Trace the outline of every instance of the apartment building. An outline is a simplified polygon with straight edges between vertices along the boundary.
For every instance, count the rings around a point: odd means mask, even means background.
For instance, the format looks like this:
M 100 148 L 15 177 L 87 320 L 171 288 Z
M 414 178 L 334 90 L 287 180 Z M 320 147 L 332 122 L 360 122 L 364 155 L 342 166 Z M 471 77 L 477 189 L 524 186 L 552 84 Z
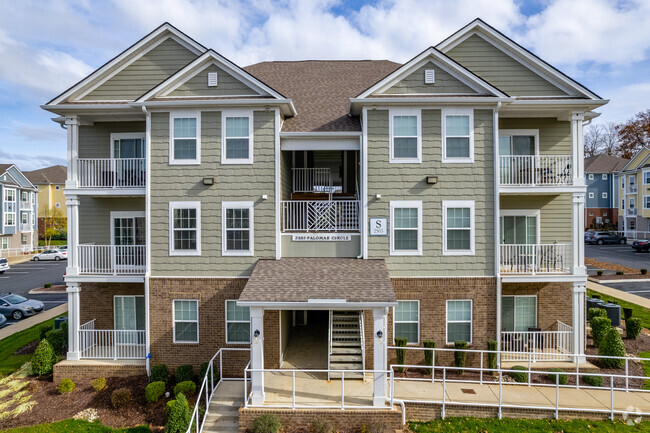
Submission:
M 64 225 L 67 213 L 67 209 L 65 203 L 65 198 L 63 190 L 67 176 L 67 167 L 60 165 L 56 165 L 23 173 L 38 189 L 38 206 L 40 214 L 38 216 L 38 228 L 41 233 L 45 231 L 45 220 L 49 218 L 61 219 Z
M 619 230 L 623 230 L 629 239 L 647 239 L 650 234 L 650 148 L 644 147 L 637 152 L 619 172 L 616 177 L 616 186 L 620 198 L 617 203 L 619 216 L 618 220 Z
M 36 216 L 38 211 L 38 206 L 36 200 L 38 190 L 14 164 L 0 164 L 0 252 L 0 256 L 6 256 L 18 250 L 22 250 L 26 252 L 33 251 L 34 247 L 38 245 L 38 237 Z
M 526 350 L 544 354 L 548 360 L 568 361 L 568 355 L 585 353 L 585 276 L 583 240 L 585 195 L 583 123 L 599 115 L 593 111 L 608 102 L 478 19 L 403 64 L 387 61 L 269 61 L 241 67 L 166 23 L 44 106 L 68 131 L 68 178 L 66 182 L 69 255 L 66 280 L 69 297 L 70 343 L 67 361 L 58 365 L 54 376 L 61 378 L 100 370 L 106 375 L 145 370 L 146 364 L 202 364 L 222 348 L 242 348 L 241 359 L 224 360 L 223 371 L 241 375 L 248 361 L 252 370 L 252 402 L 264 404 L 264 368 L 304 368 L 386 370 L 394 337 L 402 337 L 415 347 L 430 339 L 442 348 L 464 339 L 470 348 L 485 349 L 489 340 L 496 340 L 511 361 L 527 358 Z M 374 404 L 384 405 L 386 375 L 375 372 Z M 295 352 L 310 353 L 309 364 L 294 356 Z M 82 364 L 87 359 L 111 359 L 106 363 Z
M 627 159 L 605 154 L 601 154 L 585 158 L 585 168 L 586 182 L 587 186 L 585 227 L 600 229 L 607 227 L 612 228 L 618 228 L 618 204 L 619 190 L 614 178 L 619 171 L 630 161 Z

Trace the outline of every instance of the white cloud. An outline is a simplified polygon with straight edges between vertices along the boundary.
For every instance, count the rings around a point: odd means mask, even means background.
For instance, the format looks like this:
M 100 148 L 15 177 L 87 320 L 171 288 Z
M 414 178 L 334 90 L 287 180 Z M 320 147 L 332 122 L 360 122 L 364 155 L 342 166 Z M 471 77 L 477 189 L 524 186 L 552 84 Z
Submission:
M 595 123 L 623 122 L 631 118 L 638 112 L 647 110 L 650 106 L 650 81 L 626 85 L 609 91 L 608 96 L 610 103 L 598 110 L 603 114 L 593 122 Z

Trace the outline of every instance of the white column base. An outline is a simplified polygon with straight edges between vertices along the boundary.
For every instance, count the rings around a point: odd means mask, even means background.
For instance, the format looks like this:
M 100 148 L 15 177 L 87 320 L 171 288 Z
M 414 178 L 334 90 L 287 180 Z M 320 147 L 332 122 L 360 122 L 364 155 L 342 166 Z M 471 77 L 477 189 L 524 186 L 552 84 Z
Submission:
M 80 360 L 80 339 L 79 335 L 80 323 L 80 294 L 81 289 L 79 283 L 71 283 L 67 285 L 66 290 L 68 294 L 68 332 L 69 346 L 67 354 L 67 360 Z
M 573 339 L 573 351 L 575 355 L 579 355 L 576 358 L 576 362 L 584 362 L 586 358 L 582 355 L 585 355 L 586 331 L 585 305 L 586 287 L 586 283 L 574 283 L 572 289 L 572 317 Z
M 387 308 L 373 308 L 373 369 L 376 371 L 385 371 L 387 368 L 387 347 L 386 342 L 388 337 L 386 328 L 387 316 Z M 373 406 L 383 407 L 386 403 L 386 390 L 387 374 L 382 372 L 375 372 L 373 375 Z
M 77 352 L 67 352 L 67 354 L 66 359 L 70 361 L 76 361 L 80 360 L 80 354 Z

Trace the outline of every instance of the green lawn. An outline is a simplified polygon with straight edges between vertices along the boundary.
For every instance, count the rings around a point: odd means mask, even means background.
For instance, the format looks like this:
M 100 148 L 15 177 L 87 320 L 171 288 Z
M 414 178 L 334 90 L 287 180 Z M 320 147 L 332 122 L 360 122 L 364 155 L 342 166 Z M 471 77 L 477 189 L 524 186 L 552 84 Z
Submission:
M 574 420 L 566 421 L 542 420 L 506 419 L 468 418 L 448 418 L 444 420 L 429 421 L 425 423 L 417 422 L 409 422 L 410 430 L 416 433 L 469 432 L 492 433 L 552 433 L 556 432 L 571 433 L 585 432 L 594 433 L 609 433 L 646 431 L 649 426 L 647 422 L 631 426 L 622 421 L 605 421 Z
M 92 423 L 84 420 L 74 420 L 70 419 L 57 422 L 37 425 L 30 427 L 23 427 L 4 431 L 4 433 L 69 433 L 83 432 L 90 433 L 151 433 L 151 430 L 146 426 L 141 426 L 130 428 L 125 428 L 115 429 L 103 425 L 97 421 Z
M 65 245 L 67 245 L 67 240 L 51 240 L 49 244 L 52 246 Z M 46 246 L 47 244 L 47 242 L 43 240 L 39 240 L 38 246 Z
M 589 296 L 593 296 L 595 294 L 599 295 L 602 299 L 606 301 L 611 299 L 616 301 L 622 308 L 633 308 L 633 317 L 637 317 L 641 319 L 644 327 L 650 329 L 650 309 L 645 308 L 636 304 L 631 303 L 596 291 L 589 289 L 588 288 L 587 293 Z M 623 313 L 621 310 L 621 316 Z
M 43 325 L 47 324 L 54 325 L 54 318 L 44 322 L 0 340 L 0 377 L 11 374 L 26 362 L 30 361 L 32 355 L 29 354 L 16 356 L 12 355 L 16 350 L 31 342 L 39 339 L 39 328 Z

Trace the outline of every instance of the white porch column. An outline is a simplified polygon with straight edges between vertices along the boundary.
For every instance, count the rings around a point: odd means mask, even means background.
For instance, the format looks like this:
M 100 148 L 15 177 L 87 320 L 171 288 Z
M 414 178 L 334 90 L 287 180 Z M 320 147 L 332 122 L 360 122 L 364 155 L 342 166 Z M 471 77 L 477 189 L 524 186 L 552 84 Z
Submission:
M 264 338 L 263 315 L 263 311 L 262 307 L 250 307 L 250 314 L 252 338 L 251 347 L 251 369 L 264 369 L 264 357 L 263 350 Z M 264 372 L 251 372 L 251 382 L 252 396 L 251 401 L 253 405 L 262 405 L 264 402 Z M 254 335 L 259 331 L 258 338 Z
M 69 345 L 67 355 L 67 360 L 80 360 L 80 342 L 79 338 L 80 318 L 80 294 L 81 288 L 79 283 L 67 283 L 66 290 L 68 294 L 68 321 Z
M 573 274 L 575 275 L 586 276 L 586 268 L 584 264 L 584 243 L 585 207 L 585 193 L 573 193 L 572 224 L 572 231 L 573 235 L 572 240 L 573 268 Z
M 585 186 L 584 171 L 584 140 L 583 129 L 584 113 L 580 112 L 576 112 L 571 114 L 571 121 L 572 153 L 573 165 L 572 163 L 573 181 L 573 186 Z
M 373 357 L 374 363 L 372 368 L 376 371 L 381 370 L 385 371 L 387 368 L 387 331 L 386 327 L 387 319 L 387 307 L 373 309 Z M 379 373 L 375 372 L 373 375 L 374 388 L 373 395 L 373 406 L 385 406 L 386 402 L 386 387 L 387 377 L 386 373 Z
M 67 127 L 67 159 L 68 173 L 65 188 L 77 188 L 78 182 L 77 164 L 79 144 L 79 129 L 80 121 L 75 117 L 71 117 L 65 119 L 65 124 Z
M 573 338 L 573 344 L 574 354 L 580 355 L 584 355 L 585 351 L 586 331 L 585 306 L 586 283 L 574 283 L 572 289 L 572 316 Z M 583 362 L 586 358 L 583 356 L 579 356 L 576 360 L 579 362 Z
M 71 196 L 66 200 L 67 212 L 67 222 L 68 244 L 68 265 L 66 268 L 66 276 L 79 275 L 79 253 L 78 249 L 79 243 L 79 201 L 75 196 Z

